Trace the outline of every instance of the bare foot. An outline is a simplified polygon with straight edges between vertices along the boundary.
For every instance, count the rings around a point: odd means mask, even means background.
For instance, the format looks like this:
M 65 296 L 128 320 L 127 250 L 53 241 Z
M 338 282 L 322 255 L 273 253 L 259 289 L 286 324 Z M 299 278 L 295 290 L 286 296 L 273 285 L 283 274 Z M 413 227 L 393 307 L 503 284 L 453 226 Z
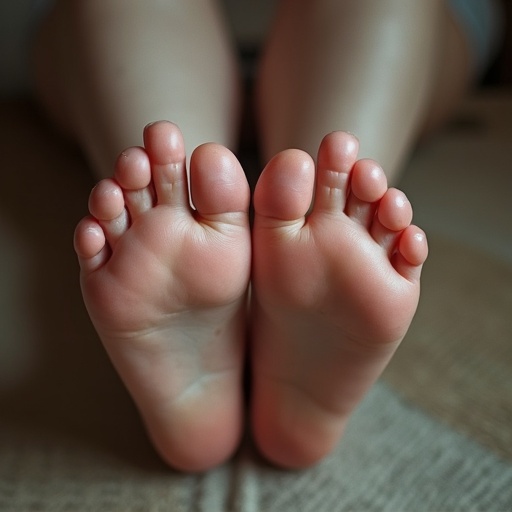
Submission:
M 252 418 L 254 435 L 261 452 L 272 461 L 285 467 L 298 468 L 313 464 L 331 451 L 341 436 L 349 415 L 381 373 L 406 333 L 417 307 L 421 267 L 428 252 L 425 234 L 418 228 L 411 225 L 412 209 L 404 194 L 395 189 L 389 189 L 382 169 L 372 160 L 356 160 L 358 144 L 355 138 L 343 132 L 335 132 L 325 137 L 319 150 L 316 174 L 314 162 L 306 153 L 296 150 L 283 151 L 270 161 L 257 183 L 254 200 L 256 214 L 253 232 L 253 300 L 252 343 L 253 393 Z M 307 214 L 315 189 L 312 213 Z
M 243 407 L 241 389 L 245 331 L 246 295 L 250 270 L 250 233 L 248 223 L 249 188 L 244 173 L 234 155 L 222 146 L 207 144 L 196 149 L 191 158 L 191 194 L 196 210 L 189 207 L 184 145 L 180 130 L 172 123 L 160 122 L 147 126 L 144 135 L 145 149 L 134 147 L 123 152 L 117 161 L 114 178 L 101 181 L 92 191 L 89 205 L 91 216 L 80 221 L 75 234 L 75 248 L 79 258 L 84 299 L 92 320 L 113 362 L 138 406 L 156 448 L 167 462 L 180 470 L 200 471 L 216 465 L 231 455 L 239 443 Z

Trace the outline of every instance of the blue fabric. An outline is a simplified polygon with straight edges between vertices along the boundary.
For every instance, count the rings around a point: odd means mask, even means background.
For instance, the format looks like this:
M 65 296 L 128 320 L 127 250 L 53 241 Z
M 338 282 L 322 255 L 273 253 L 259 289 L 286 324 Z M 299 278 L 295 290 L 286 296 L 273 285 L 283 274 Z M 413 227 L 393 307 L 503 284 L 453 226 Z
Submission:
M 474 70 L 476 75 L 481 75 L 494 55 L 503 35 L 504 27 L 504 14 L 502 6 L 498 0 L 448 0 L 448 4 L 452 10 L 453 14 L 463 28 L 471 48 L 474 60 Z

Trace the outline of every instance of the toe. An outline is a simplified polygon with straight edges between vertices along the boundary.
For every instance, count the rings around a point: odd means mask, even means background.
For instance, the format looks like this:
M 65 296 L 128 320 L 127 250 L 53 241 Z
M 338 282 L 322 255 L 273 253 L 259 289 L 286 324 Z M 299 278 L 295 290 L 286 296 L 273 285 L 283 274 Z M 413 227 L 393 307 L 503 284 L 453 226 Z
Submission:
M 385 194 L 379 204 L 378 211 L 378 218 L 381 224 L 390 230 L 397 231 L 405 229 L 411 222 L 413 213 L 411 205 L 406 195 L 401 191 L 397 189 L 391 188 Z
M 410 265 L 417 266 L 421 265 L 426 261 L 428 254 L 428 247 L 427 238 L 425 232 L 417 226 L 411 225 L 405 230 L 401 237 L 399 247 L 399 251 L 404 257 Z
M 125 205 L 132 219 L 134 219 L 142 214 L 153 206 L 154 198 L 154 192 L 151 185 L 151 169 L 148 154 L 141 148 L 137 147 L 133 147 L 126 150 L 120 154 L 117 160 L 115 168 L 115 178 L 118 183 L 123 189 Z
M 391 187 L 385 194 L 378 205 L 377 213 L 374 219 L 370 229 L 371 234 L 375 241 L 380 245 L 391 255 L 394 251 L 397 243 L 403 230 L 410 225 L 412 218 L 412 208 L 410 203 L 404 193 Z
M 188 187 L 186 174 L 185 149 L 181 132 L 175 124 L 164 121 L 160 121 L 146 126 L 144 133 L 144 144 L 151 165 L 152 177 L 158 204 L 166 204 L 172 206 L 189 208 Z
M 353 220 L 369 228 L 374 217 L 378 201 L 382 199 L 387 190 L 387 180 L 384 172 L 378 163 L 369 159 L 363 159 L 356 162 L 353 168 L 350 185 L 350 193 L 347 199 L 346 214 Z
M 419 280 L 422 267 L 428 256 L 428 245 L 427 238 L 423 230 L 413 225 L 406 228 L 401 235 L 398 245 L 398 249 L 393 258 L 393 264 L 396 270 L 405 278 L 411 281 L 415 281 Z
M 119 238 L 128 229 L 129 221 L 128 213 L 125 207 L 125 202 L 122 188 L 113 180 L 106 179 L 99 182 L 92 190 L 89 200 L 89 210 L 92 216 L 96 218 L 104 231 L 108 243 L 113 247 Z
M 191 182 L 191 195 L 192 201 L 200 217 L 207 219 L 218 220 L 218 217 L 233 213 L 243 213 L 243 219 L 249 208 L 250 194 L 248 182 L 241 166 L 234 154 L 226 148 L 218 144 L 208 143 L 197 148 L 191 156 L 190 170 Z
M 108 249 L 104 232 L 98 222 L 93 217 L 86 217 L 80 221 L 75 230 L 74 237 L 74 245 L 75 251 L 78 257 L 81 269 L 87 272 L 93 271 L 102 266 L 108 257 Z
M 315 167 L 312 158 L 304 152 L 299 150 L 287 150 L 278 154 L 267 164 L 258 181 L 254 194 L 254 207 L 258 220 L 268 219 L 278 223 L 289 221 L 303 220 L 310 207 L 312 200 L 315 175 Z
M 350 178 L 350 174 L 356 160 L 359 145 L 357 140 L 353 135 L 343 132 L 333 132 L 324 137 L 319 149 L 317 161 L 317 178 L 315 192 L 315 197 L 314 212 L 343 212 L 346 202 Z
M 89 199 L 89 211 L 96 219 L 108 221 L 116 218 L 123 212 L 125 205 L 122 188 L 112 179 L 104 179 L 97 184 L 92 190 Z

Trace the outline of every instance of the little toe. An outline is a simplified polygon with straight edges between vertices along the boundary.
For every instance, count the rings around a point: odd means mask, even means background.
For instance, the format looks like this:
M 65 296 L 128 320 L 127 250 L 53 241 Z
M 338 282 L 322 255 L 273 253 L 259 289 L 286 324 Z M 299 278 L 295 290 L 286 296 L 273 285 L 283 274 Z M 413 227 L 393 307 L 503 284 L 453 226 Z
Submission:
M 99 223 L 104 231 L 108 243 L 113 247 L 117 241 L 126 231 L 129 225 L 129 218 L 128 213 L 125 207 L 125 202 L 122 188 L 113 179 L 104 179 L 97 184 L 91 192 L 89 200 L 89 210 L 91 214 Z
M 387 190 L 387 180 L 384 172 L 378 163 L 369 159 L 363 159 L 356 162 L 353 168 L 350 186 L 350 194 L 347 200 L 347 204 L 345 212 L 351 219 L 369 228 L 373 220 L 378 201 L 382 199 Z
M 428 256 L 428 245 L 427 238 L 423 230 L 414 225 L 410 225 L 402 232 L 398 245 L 398 250 L 393 257 L 393 265 L 399 274 L 410 281 L 415 281 L 419 280 L 422 267 Z
M 124 193 L 124 200 L 131 218 L 134 219 L 150 209 L 154 203 L 154 191 L 151 182 L 151 168 L 148 155 L 141 147 L 132 147 L 122 152 L 117 159 L 115 167 L 115 179 L 122 188 Z
M 74 237 L 74 248 L 77 255 L 81 269 L 87 272 L 91 272 L 102 266 L 108 258 L 108 249 L 104 232 L 102 228 L 94 218 L 90 217 L 86 217 L 80 221 L 75 230 Z
M 237 220 L 231 214 L 242 214 L 239 218 L 245 222 L 249 207 L 250 197 L 250 189 L 244 172 L 238 160 L 232 152 L 223 146 L 211 142 L 200 146 L 192 153 L 190 165 L 191 199 L 201 219 L 235 221 Z
M 317 162 L 317 178 L 315 192 L 314 212 L 343 212 L 345 207 L 352 169 L 356 161 L 359 144 L 357 139 L 349 133 L 338 131 L 325 136 L 319 148 Z
M 392 188 L 387 191 L 379 202 L 377 212 L 370 229 L 371 234 L 375 241 L 385 249 L 390 256 L 394 252 L 397 243 L 403 230 L 409 226 L 412 220 L 413 213 L 411 205 L 404 193 L 397 189 Z
M 254 206 L 258 222 L 265 219 L 273 225 L 282 225 L 283 223 L 299 221 L 303 222 L 306 214 L 310 208 L 313 197 L 313 189 L 315 178 L 315 166 L 311 157 L 305 152 L 293 149 L 283 151 L 272 158 L 263 171 L 257 183 L 254 194 Z
M 180 130 L 175 124 L 165 121 L 160 121 L 146 126 L 144 130 L 144 145 L 150 161 L 152 173 L 152 178 L 158 204 L 164 204 L 172 206 L 189 208 L 188 187 L 186 172 L 186 159 L 184 141 Z

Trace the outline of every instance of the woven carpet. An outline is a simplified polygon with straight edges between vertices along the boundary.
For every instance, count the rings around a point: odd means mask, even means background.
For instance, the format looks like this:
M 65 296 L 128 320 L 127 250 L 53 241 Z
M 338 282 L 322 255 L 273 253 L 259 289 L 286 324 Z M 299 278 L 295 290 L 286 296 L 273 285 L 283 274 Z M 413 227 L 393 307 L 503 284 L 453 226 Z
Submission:
M 91 181 L 80 155 L 53 134 L 28 102 L 8 102 L 0 105 L 0 149 L 3 165 L 0 193 L 0 442 L 0 511 L 139 511 L 204 512 L 463 511 L 512 511 L 512 268 L 508 264 L 463 243 L 431 233 L 431 256 L 425 270 L 422 301 L 412 328 L 394 360 L 352 418 L 347 433 L 334 454 L 313 469 L 295 472 L 281 471 L 265 463 L 253 448 L 249 435 L 232 461 L 202 476 L 173 473 L 158 459 L 148 442 L 135 409 L 107 359 L 85 313 L 77 283 L 77 266 L 70 242 L 76 221 L 84 214 Z

